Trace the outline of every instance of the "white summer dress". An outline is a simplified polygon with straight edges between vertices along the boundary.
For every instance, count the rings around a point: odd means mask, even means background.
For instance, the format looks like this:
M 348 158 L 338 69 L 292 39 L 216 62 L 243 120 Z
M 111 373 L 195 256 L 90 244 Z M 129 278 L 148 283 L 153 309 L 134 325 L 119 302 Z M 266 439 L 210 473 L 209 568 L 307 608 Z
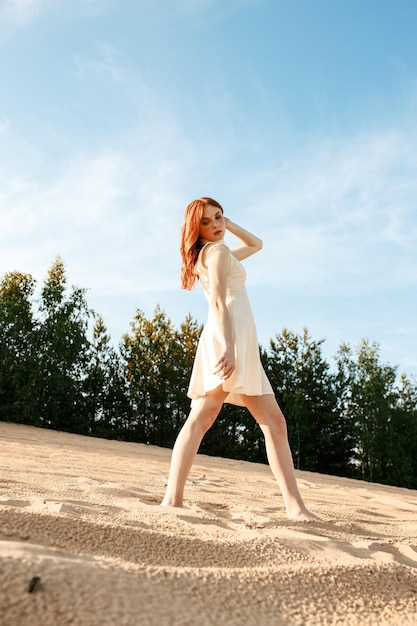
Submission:
M 216 388 L 222 383 L 223 390 L 229 392 L 224 402 L 241 406 L 245 406 L 240 395 L 256 396 L 274 393 L 261 363 L 256 329 L 250 304 L 245 287 L 246 272 L 242 265 L 230 251 L 230 263 L 227 278 L 226 304 L 231 318 L 235 352 L 235 369 L 231 377 L 224 381 L 213 373 L 214 368 L 221 354 L 220 331 L 213 316 L 209 313 L 208 319 L 201 334 L 196 354 L 188 391 L 188 396 L 193 400 L 203 396 L 209 391 Z M 208 270 L 201 261 L 202 251 L 206 249 L 205 255 L 207 260 L 219 244 L 225 246 L 224 242 L 207 243 L 200 252 L 195 268 L 195 272 L 198 276 L 208 301 L 210 297 L 210 287 L 208 279 Z

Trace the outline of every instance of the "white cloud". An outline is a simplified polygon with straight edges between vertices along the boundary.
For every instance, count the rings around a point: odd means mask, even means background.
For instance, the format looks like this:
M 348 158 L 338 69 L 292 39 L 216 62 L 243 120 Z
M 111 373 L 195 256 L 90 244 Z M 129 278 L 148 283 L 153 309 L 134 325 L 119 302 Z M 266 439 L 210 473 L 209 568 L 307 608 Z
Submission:
M 98 44 L 97 49 L 97 57 L 88 59 L 82 57 L 78 54 L 74 55 L 74 62 L 79 76 L 84 76 L 92 73 L 101 76 L 108 77 L 113 81 L 120 83 L 127 86 L 131 77 L 119 56 L 118 50 L 114 47 L 107 44 Z
M 0 26 L 11 28 L 17 28 L 22 27 L 35 20 L 41 15 L 49 10 L 54 8 L 61 3 L 61 0 L 5 0 L 3 5 L 0 9 Z
M 176 11 L 180 13 L 184 13 L 205 11 L 213 7 L 217 9 L 222 14 L 229 15 L 249 5 L 258 4 L 261 0 L 230 0 L 226 3 L 222 0 L 175 0 L 171 5 L 173 5 Z
M 0 8 L 0 29 L 7 31 L 23 27 L 33 22 L 42 16 L 52 11 L 61 13 L 92 14 L 102 12 L 113 0 L 72 0 L 71 4 L 64 0 L 5 0 Z
M 73 0 L 69 2 L 65 0 L 3 0 L 0 10 L 0 29 L 8 31 L 26 26 L 43 16 L 52 12 L 59 16 L 78 15 L 94 15 L 102 13 L 111 5 L 117 5 L 116 0 Z M 163 19 L 176 14 L 180 15 L 201 12 L 214 8 L 218 11 L 218 17 L 227 16 L 238 11 L 246 6 L 258 3 L 261 0 L 228 0 L 227 5 L 221 0 L 138 0 L 137 8 L 145 19 L 149 19 L 153 15 Z
M 11 122 L 9 118 L 8 117 L 4 117 L 0 119 L 0 135 L 7 135 L 9 132 L 11 128 Z
M 55 159 L 48 151 L 54 144 L 18 137 L 12 120 L 4 117 L 0 125 L 0 208 L 2 224 L 0 235 L 0 274 L 16 268 L 31 273 L 40 281 L 58 253 L 65 260 L 71 282 L 90 289 L 89 302 L 111 319 L 126 313 L 113 337 L 126 330 L 136 306 L 166 301 L 197 310 L 196 298 L 180 305 L 171 294 L 178 289 L 179 260 L 178 242 L 183 210 L 188 201 L 204 192 L 218 197 L 231 217 L 264 238 L 264 250 L 248 262 L 249 285 L 268 290 L 267 305 L 283 291 L 299 297 L 315 294 L 320 297 L 368 294 L 403 286 L 416 290 L 416 216 L 417 180 L 416 132 L 414 123 L 403 129 L 316 142 L 301 153 L 288 154 L 280 166 L 272 167 L 268 153 L 255 168 L 245 134 L 238 136 L 224 119 L 224 136 L 205 125 L 193 136 L 187 121 L 153 84 L 148 83 L 116 47 L 101 44 L 90 57 L 80 55 L 74 58 L 79 80 L 96 88 L 95 78 L 105 82 L 122 96 L 123 108 L 113 107 L 112 117 L 129 110 L 129 124 L 124 120 L 125 135 L 96 135 L 87 128 L 73 141 L 63 128 L 65 150 Z M 327 329 L 322 334 L 340 336 L 326 318 Z M 249 171 L 243 170 L 247 156 L 252 159 Z M 275 312 L 270 312 L 274 319 L 267 327 L 276 329 Z M 309 323 L 303 310 L 303 323 Z M 107 312 L 100 307 L 106 302 Z
M 80 150 L 47 176 L 48 162 L 31 169 L 29 161 L 35 162 L 41 158 L 26 159 L 25 174 L 11 176 L 10 151 L 3 158 L 4 179 L 0 180 L 2 272 L 11 269 L 19 257 L 26 271 L 40 272 L 59 253 L 71 263 L 76 281 L 92 285 L 106 293 L 134 293 L 155 289 L 171 289 L 177 285 L 178 261 L 178 235 L 184 207 L 204 178 L 193 150 L 170 119 L 157 110 L 154 124 L 146 128 L 140 125 L 128 137 L 96 150 Z M 233 199 L 230 216 L 261 235 L 265 243 L 264 250 L 251 261 L 250 282 L 325 294 L 368 293 L 392 286 L 408 285 L 415 288 L 417 278 L 415 272 L 417 233 L 415 205 L 417 194 L 417 159 L 412 149 L 416 137 L 397 133 L 383 133 L 319 146 L 302 159 L 294 159 L 276 170 L 254 172 L 249 191 L 247 185 Z M 235 172 L 232 184 L 235 195 L 240 175 Z M 19 162 L 21 151 L 15 148 L 15 164 Z M 27 144 L 17 142 L 22 152 L 27 152 Z M 215 155 L 206 155 L 206 159 L 215 159 Z
M 155 127 L 138 128 L 127 138 L 112 139 L 111 146 L 74 152 L 64 163 L 53 167 L 45 154 L 25 162 L 24 175 L 19 163 L 26 150 L 26 144 L 15 137 L 14 150 L 0 154 L 0 211 L 2 217 L 0 274 L 15 268 L 32 273 L 39 279 L 58 253 L 70 267 L 71 280 L 103 294 L 137 294 L 148 290 L 171 288 L 178 283 L 178 235 L 183 206 L 181 198 L 188 180 L 186 171 L 190 165 L 187 147 L 167 119 L 155 119 Z M 32 164 L 43 160 L 42 169 Z
M 290 285 L 313 291 L 319 289 L 333 294 L 347 289 L 354 292 L 378 289 L 387 284 L 416 284 L 417 277 L 410 261 L 410 254 L 416 256 L 417 242 L 416 202 L 417 194 L 417 157 L 413 147 L 417 138 L 413 129 L 411 133 L 387 132 L 328 142 L 322 146 L 318 145 L 303 158 L 289 161 L 282 167 L 262 174 L 255 184 L 253 206 L 258 206 L 259 227 L 268 241 L 259 264 L 257 281 L 265 274 L 265 281 L 281 285 Z

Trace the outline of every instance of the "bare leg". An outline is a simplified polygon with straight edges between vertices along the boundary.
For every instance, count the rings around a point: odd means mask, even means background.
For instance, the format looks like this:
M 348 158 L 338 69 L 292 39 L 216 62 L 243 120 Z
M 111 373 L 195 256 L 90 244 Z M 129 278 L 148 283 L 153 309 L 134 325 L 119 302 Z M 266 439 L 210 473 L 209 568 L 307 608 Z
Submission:
M 194 401 L 189 415 L 177 438 L 172 453 L 171 464 L 166 493 L 161 505 L 166 506 L 182 507 L 184 489 L 187 478 L 204 435 L 215 421 L 222 406 L 224 399 L 227 395 L 220 386 L 218 388 L 204 397 Z
M 260 426 L 264 434 L 268 459 L 273 475 L 277 481 L 283 497 L 288 518 L 301 521 L 314 520 L 321 521 L 319 517 L 308 511 L 303 501 L 297 485 L 292 457 L 288 441 L 286 424 L 285 419 L 273 394 L 260 396 L 242 396 L 243 401 Z

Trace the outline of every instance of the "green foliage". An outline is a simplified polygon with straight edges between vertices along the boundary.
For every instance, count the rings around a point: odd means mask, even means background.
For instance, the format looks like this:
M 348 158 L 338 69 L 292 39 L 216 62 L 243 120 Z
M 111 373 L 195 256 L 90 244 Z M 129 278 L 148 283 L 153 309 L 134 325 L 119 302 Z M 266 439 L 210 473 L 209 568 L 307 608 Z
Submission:
M 401 462 L 394 463 L 391 467 L 390 477 L 392 485 L 400 485 L 415 489 L 417 488 L 417 381 L 409 379 L 405 374 L 401 374 L 395 413 L 395 422 L 398 439 L 394 445 L 396 450 L 396 456 L 401 458 Z
M 0 284 L 0 419 L 6 419 L 16 422 L 37 423 L 32 410 L 34 400 L 33 375 L 36 369 L 36 361 L 35 340 L 37 327 L 32 311 L 32 297 L 34 292 L 35 282 L 31 275 L 17 272 L 10 272 L 5 275 Z
M 6 274 L 0 282 L 0 419 L 92 435 L 171 446 L 188 414 L 190 402 L 186 394 L 202 326 L 188 314 L 178 330 L 158 305 L 150 320 L 138 308 L 128 334 L 124 335 L 118 349 L 113 347 L 103 319 L 88 309 L 84 289 L 68 287 L 64 263 L 58 257 L 49 270 L 37 303 L 34 299 L 35 281 L 30 275 L 14 272 Z M 379 345 L 363 340 L 355 350 L 343 343 L 336 356 L 336 371 L 332 373 L 322 354 L 323 340 L 313 341 L 305 328 L 301 336 L 284 329 L 271 340 L 267 351 L 260 348 L 262 361 L 287 420 L 289 437 L 296 467 L 307 470 L 349 476 L 417 489 L 417 382 L 402 375 L 398 380 L 396 368 L 380 363 Z M 266 462 L 263 436 L 256 422 L 244 408 L 224 404 L 217 420 L 202 442 L 200 452 L 259 462 Z M 89 340 L 89 322 L 94 315 L 93 337 Z
M 85 290 L 74 287 L 69 291 L 67 287 L 67 280 L 63 261 L 58 257 L 50 268 L 42 290 L 39 308 L 40 316 L 36 345 L 38 365 L 36 376 L 36 386 L 38 391 L 37 408 L 42 426 L 85 434 L 89 432 L 84 413 L 83 382 L 89 358 L 90 344 L 87 335 L 89 318 L 92 314 L 87 305 L 85 298 Z
M 329 366 L 322 356 L 321 348 L 323 340 L 313 341 L 305 328 L 302 335 L 298 335 L 284 328 L 281 334 L 271 339 L 269 353 L 264 354 L 265 368 L 287 421 L 289 441 L 293 452 L 295 466 L 300 469 L 346 475 L 349 471 L 349 464 L 352 443 L 347 426 L 338 411 L 334 387 L 334 379 L 329 370 Z
M 88 429 L 91 434 L 107 438 L 114 438 L 125 439 L 130 430 L 132 421 L 132 412 L 128 396 L 128 388 L 126 376 L 119 353 L 113 347 L 102 316 L 98 316 L 95 322 L 93 330 L 93 338 L 90 348 L 89 362 L 87 368 L 87 374 L 83 384 L 86 421 L 89 425 Z
M 400 390 L 396 384 L 396 369 L 388 365 L 381 364 L 379 358 L 379 345 L 363 339 L 354 354 L 349 345 L 342 344 L 339 351 L 337 361 L 338 370 L 337 381 L 338 382 L 340 411 L 348 423 L 355 442 L 354 461 L 360 477 L 366 480 L 397 485 L 400 475 L 403 486 L 411 486 L 417 477 L 413 472 L 415 444 L 410 444 L 410 437 L 416 441 L 416 392 L 411 383 L 403 375 Z
M 171 321 L 158 305 L 152 320 L 148 320 L 142 312 L 138 309 L 131 325 L 131 333 L 124 335 L 121 350 L 126 369 L 130 399 L 133 409 L 136 440 L 163 446 L 172 446 L 178 430 L 187 415 L 189 403 L 186 399 L 186 392 L 192 365 L 190 355 L 194 354 L 201 328 L 188 316 L 178 332 L 173 326 Z
M 257 423 L 244 407 L 240 407 L 228 404 L 224 404 L 217 419 L 214 424 L 204 437 L 200 448 L 200 452 L 205 454 L 222 457 L 232 458 L 256 462 L 267 462 L 263 435 Z

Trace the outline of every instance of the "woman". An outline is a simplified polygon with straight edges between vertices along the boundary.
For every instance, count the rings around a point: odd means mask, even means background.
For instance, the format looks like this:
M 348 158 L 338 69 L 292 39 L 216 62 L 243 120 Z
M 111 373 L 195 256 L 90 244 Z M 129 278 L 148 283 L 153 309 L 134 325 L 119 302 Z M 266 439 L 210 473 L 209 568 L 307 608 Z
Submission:
M 281 490 L 288 518 L 303 521 L 320 519 L 307 510 L 298 490 L 291 453 L 288 442 L 285 419 L 277 403 L 271 386 L 261 364 L 255 326 L 245 287 L 245 271 L 240 262 L 261 249 L 262 241 L 224 216 L 221 204 L 210 198 L 204 197 L 191 202 L 186 209 L 181 237 L 182 273 L 182 288 L 192 289 L 198 277 L 209 303 L 208 319 L 200 338 L 190 382 L 188 394 L 192 401 L 190 414 L 178 436 L 173 451 L 167 488 L 162 506 L 182 507 L 185 483 L 203 437 L 215 421 L 224 402 L 246 406 L 260 426 L 264 434 L 269 464 Z M 223 242 L 226 230 L 238 238 L 242 244 L 231 251 Z

